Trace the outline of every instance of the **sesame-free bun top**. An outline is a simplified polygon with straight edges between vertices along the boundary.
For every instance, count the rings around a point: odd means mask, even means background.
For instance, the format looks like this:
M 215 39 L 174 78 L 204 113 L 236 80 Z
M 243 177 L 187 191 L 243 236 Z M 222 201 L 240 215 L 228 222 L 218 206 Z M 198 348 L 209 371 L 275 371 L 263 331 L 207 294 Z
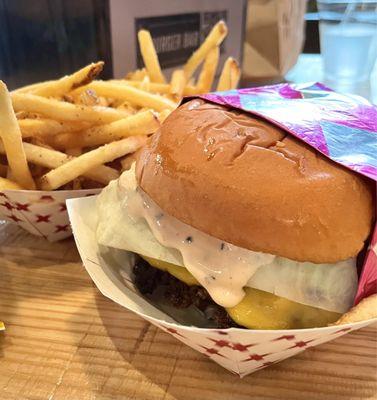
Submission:
M 147 146 L 141 150 L 137 158 L 136 173 L 139 186 L 166 212 L 183 222 L 219 239 L 250 250 L 278 255 L 294 260 L 318 263 L 332 263 L 355 256 L 362 249 L 371 229 L 373 218 L 373 201 L 371 185 L 369 181 L 326 158 L 302 142 L 267 122 L 244 113 L 206 102 L 200 99 L 194 99 L 182 105 L 169 116 Z

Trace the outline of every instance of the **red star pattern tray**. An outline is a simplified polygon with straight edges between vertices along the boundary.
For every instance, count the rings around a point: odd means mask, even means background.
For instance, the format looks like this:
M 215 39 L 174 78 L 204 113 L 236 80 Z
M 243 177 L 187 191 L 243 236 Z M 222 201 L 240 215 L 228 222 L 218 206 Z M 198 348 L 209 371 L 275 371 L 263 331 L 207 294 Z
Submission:
M 50 241 L 56 241 L 64 239 L 72 235 L 72 233 L 66 207 L 66 199 L 90 196 L 99 193 L 100 189 L 87 189 L 85 190 L 51 191 L 52 192 L 34 191 L 6 190 L 0 191 L 0 218 L 15 223 L 30 233 L 39 236 L 43 237 Z
M 95 235 L 95 197 L 68 200 L 67 206 L 74 236 L 82 261 L 87 271 L 102 294 L 124 307 L 134 312 L 182 342 L 203 354 L 228 370 L 242 377 L 273 364 L 295 355 L 310 347 L 316 346 L 373 323 L 376 319 L 344 325 L 308 329 L 284 330 L 254 330 L 233 328 L 229 329 L 206 329 L 182 325 L 175 322 L 171 317 L 155 307 L 137 293 L 133 286 L 129 271 L 132 263 L 130 255 L 126 252 L 104 249 L 97 243 Z

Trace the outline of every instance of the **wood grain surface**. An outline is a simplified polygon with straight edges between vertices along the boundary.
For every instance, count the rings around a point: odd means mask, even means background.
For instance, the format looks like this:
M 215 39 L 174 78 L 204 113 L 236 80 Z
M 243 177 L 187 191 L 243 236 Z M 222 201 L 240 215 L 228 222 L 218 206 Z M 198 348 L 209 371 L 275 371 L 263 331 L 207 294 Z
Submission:
M 72 239 L 52 244 L 27 234 L 18 227 L 0 221 L 0 318 L 6 323 L 6 332 L 0 332 L 0 400 L 94 400 L 153 399 L 157 400 L 238 399 L 298 399 L 302 400 L 319 399 L 377 399 L 377 325 L 368 327 L 302 353 L 295 357 L 253 374 L 241 380 L 206 358 L 123 308 L 102 296 L 94 286 L 82 266 Z

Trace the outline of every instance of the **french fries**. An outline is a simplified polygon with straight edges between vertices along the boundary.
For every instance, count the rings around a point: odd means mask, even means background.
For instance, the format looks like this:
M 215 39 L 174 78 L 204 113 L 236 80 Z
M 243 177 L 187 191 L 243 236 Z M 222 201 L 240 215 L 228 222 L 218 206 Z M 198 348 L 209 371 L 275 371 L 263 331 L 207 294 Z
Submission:
M 55 136 L 52 143 L 55 148 L 62 149 L 66 149 L 72 147 L 77 147 L 79 148 L 96 146 L 104 144 L 130 136 L 141 135 L 146 135 L 152 133 L 157 130 L 160 125 L 158 115 L 150 110 L 148 110 L 118 121 L 112 123 L 91 128 L 80 134 L 72 133 L 65 133 Z
M 140 107 L 148 107 L 157 111 L 161 111 L 167 109 L 174 110 L 177 106 L 174 102 L 159 95 L 150 93 L 132 86 L 116 84 L 112 82 L 102 81 L 94 81 L 86 87 L 93 89 L 100 96 L 110 97 L 121 100 L 130 102 L 130 103 Z
M 210 91 L 215 77 L 220 55 L 220 51 L 218 47 L 214 47 L 208 54 L 204 62 L 202 71 L 199 76 L 197 85 L 201 92 L 205 93 Z
M 173 83 L 172 80 L 170 84 L 165 84 L 149 82 L 149 91 L 153 93 L 162 94 L 169 94 L 173 92 L 172 85 Z M 142 89 L 143 85 L 143 81 L 135 80 L 114 80 L 107 81 L 109 82 L 121 85 L 126 85 Z M 185 84 L 183 91 L 183 95 L 191 95 L 200 94 L 200 93 L 197 87 L 191 84 Z M 173 73 L 174 74 L 175 70 Z
M 217 91 L 224 91 L 234 89 L 237 87 L 240 77 L 240 70 L 237 61 L 230 57 L 229 57 L 224 64 L 224 66 L 220 76 L 217 88 Z
M 59 167 L 73 158 L 64 153 L 28 143 L 23 143 L 24 150 L 28 161 L 32 164 L 48 168 L 53 170 Z M 118 178 L 119 174 L 117 170 L 103 165 L 101 165 L 96 167 L 95 171 L 88 171 L 83 175 L 93 180 L 101 183 L 105 185 L 109 183 L 110 181 Z M 0 144 L 0 153 L 5 153 L 4 146 Z
M 51 81 L 47 81 L 39 82 L 25 86 L 22 87 L 14 90 L 10 93 L 29 93 L 38 88 L 48 87 L 50 85 L 54 82 L 52 79 Z
M 40 180 L 40 186 L 42 190 L 52 190 L 56 189 L 79 176 L 84 174 L 93 168 L 106 163 L 130 153 L 134 152 L 143 145 L 145 144 L 145 137 L 138 136 L 124 139 L 107 144 L 68 161 L 66 163 L 42 176 Z
M 162 72 L 152 38 L 148 30 L 140 30 L 138 33 L 138 38 L 140 49 L 147 73 L 151 81 L 151 82 L 162 83 L 166 82 L 165 78 Z
M 150 33 L 145 30 L 138 31 L 138 40 L 145 67 L 128 73 L 124 79 L 97 80 L 104 65 L 102 61 L 93 63 L 59 79 L 36 83 L 14 90 L 9 94 L 3 83 L 0 87 L 0 188 L 52 190 L 59 189 L 77 189 L 102 186 L 119 177 L 120 172 L 128 168 L 135 159 L 134 152 L 145 143 L 147 137 L 157 131 L 162 123 L 178 105 L 183 96 L 195 96 L 212 90 L 219 62 L 220 46 L 228 31 L 224 20 L 216 24 L 203 42 L 182 67 L 173 71 L 169 80 L 164 77 Z M 230 57 L 223 66 L 217 89 L 228 90 L 236 87 L 240 76 L 240 70 L 235 60 Z M 194 72 L 201 67 L 198 75 Z
M 18 120 L 19 127 L 20 127 L 23 138 L 37 137 L 52 136 L 65 132 L 76 132 L 84 130 L 88 128 L 91 124 L 87 122 L 83 121 L 58 121 L 51 119 L 43 118 L 37 119 L 33 119 L 27 118 L 25 119 Z
M 184 71 L 180 69 L 176 69 L 178 70 L 173 71 L 170 86 L 170 93 L 177 98 L 182 98 L 184 92 L 186 81 L 186 79 Z
M 25 110 L 37 113 L 49 118 L 64 121 L 85 121 L 95 123 L 107 123 L 124 118 L 129 115 L 127 113 L 108 107 L 95 106 L 91 107 L 80 105 L 76 105 L 50 98 L 46 98 L 28 93 L 12 93 L 12 99 L 13 107 L 15 111 Z
M 81 86 L 83 86 L 89 83 L 99 75 L 103 68 L 104 62 L 100 61 L 100 62 L 90 64 L 72 74 L 55 81 L 50 81 L 50 84 L 35 88 L 30 91 L 32 94 L 41 96 L 46 97 L 54 96 L 55 97 L 59 97 Z
M 198 49 L 192 55 L 186 63 L 184 69 L 187 81 L 190 78 L 198 67 L 203 61 L 211 50 L 216 47 L 220 45 L 226 36 L 228 31 L 227 27 L 224 21 L 219 21 L 212 29 L 207 37 Z
M 2 140 L 9 165 L 16 183 L 27 189 L 35 189 L 35 184 L 31 175 L 22 144 L 22 137 L 12 105 L 10 96 L 6 86 L 1 80 L 0 83 L 0 136 Z

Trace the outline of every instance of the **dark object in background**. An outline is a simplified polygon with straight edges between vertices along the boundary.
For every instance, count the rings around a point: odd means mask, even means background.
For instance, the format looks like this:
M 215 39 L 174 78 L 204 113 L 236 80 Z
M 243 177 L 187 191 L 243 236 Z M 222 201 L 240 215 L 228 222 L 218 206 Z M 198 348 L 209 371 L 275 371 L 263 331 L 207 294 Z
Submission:
M 197 12 L 191 13 L 185 13 L 176 15 L 147 17 L 135 19 L 135 41 L 139 30 L 145 29 L 150 32 L 153 39 L 156 50 L 159 55 L 159 61 L 162 69 L 178 66 L 184 64 L 191 55 L 200 45 L 205 39 L 215 24 L 221 19 L 228 23 L 228 12 L 224 9 L 223 11 L 205 12 L 201 14 Z M 141 68 L 144 66 L 139 46 L 137 49 L 137 68 Z M 220 49 L 222 54 L 225 50 L 226 38 Z
M 318 18 L 317 14 L 314 15 L 308 14 L 306 16 L 306 39 L 304 44 L 303 53 L 307 53 L 312 54 L 320 53 L 319 32 L 319 27 Z
M 36 82 L 57 78 L 74 71 L 93 61 L 101 60 L 105 61 L 105 69 L 100 78 L 122 77 L 142 64 L 137 54 L 138 45 L 136 32 L 141 28 L 150 29 L 163 67 L 168 76 L 172 66 L 182 65 L 198 46 L 215 23 L 222 19 L 226 20 L 229 30 L 225 46 L 222 46 L 220 65 L 231 55 L 241 62 L 246 0 L 191 0 L 187 1 L 167 0 L 137 0 L 0 0 L 0 79 L 5 80 L 11 89 Z
M 100 59 L 105 60 L 105 67 L 102 77 L 109 78 L 112 74 L 111 51 L 109 27 L 108 0 L 0 0 L 0 78 L 5 81 L 11 89 L 33 82 L 57 78 L 69 73 L 93 61 Z

